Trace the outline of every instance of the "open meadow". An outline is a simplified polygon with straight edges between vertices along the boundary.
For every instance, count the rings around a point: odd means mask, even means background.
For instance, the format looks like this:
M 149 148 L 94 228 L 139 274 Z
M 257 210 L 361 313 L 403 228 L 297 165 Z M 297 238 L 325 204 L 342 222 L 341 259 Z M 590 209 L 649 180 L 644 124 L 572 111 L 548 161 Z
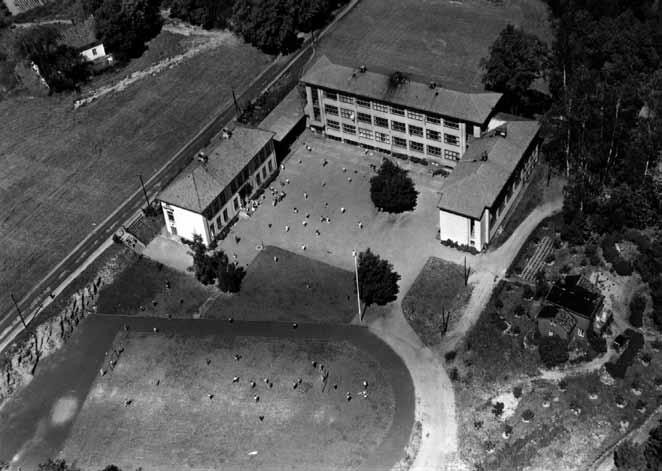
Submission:
M 241 90 L 272 61 L 269 57 L 231 37 L 225 42 L 185 60 L 173 67 L 129 85 L 125 90 L 109 94 L 86 106 L 73 110 L 74 95 L 55 95 L 48 97 L 10 96 L 0 102 L 0 208 L 0 238 L 3 242 L 0 252 L 0 292 L 13 292 L 20 297 L 126 198 L 139 188 L 138 175 L 151 176 L 230 99 L 232 89 Z M 173 33 L 163 32 L 168 38 L 160 44 L 172 53 L 179 51 L 173 44 Z M 154 48 L 147 53 L 146 65 L 162 57 Z M 0 302 L 0 312 L 4 312 L 10 304 L 5 295 Z M 158 36 L 153 42 L 159 44 Z
M 335 31 L 321 42 L 321 53 L 325 54 L 333 61 L 354 66 L 366 65 L 428 77 L 438 78 L 441 86 L 455 89 L 482 90 L 480 60 L 488 55 L 489 48 L 500 32 L 509 23 L 517 25 L 547 41 L 552 37 L 547 20 L 547 9 L 543 2 L 538 0 L 504 0 L 500 2 L 477 0 L 452 1 L 448 0 L 362 0 L 349 15 L 339 22 Z
M 403 411 L 396 412 L 396 387 L 392 386 L 392 365 L 385 362 L 378 351 L 368 351 L 353 338 L 308 338 L 306 334 L 289 329 L 287 334 L 279 335 L 273 330 L 264 330 L 266 336 L 227 332 L 221 334 L 202 331 L 194 336 L 180 333 L 120 332 L 104 362 L 105 373 L 98 376 L 82 406 L 61 456 L 86 470 L 101 468 L 110 462 L 129 470 L 141 465 L 144 469 L 244 470 L 370 469 L 367 464 L 384 466 L 394 450 L 382 455 L 380 446 L 395 433 L 406 441 L 412 424 Z M 326 381 L 321 380 L 326 370 L 328 374 Z

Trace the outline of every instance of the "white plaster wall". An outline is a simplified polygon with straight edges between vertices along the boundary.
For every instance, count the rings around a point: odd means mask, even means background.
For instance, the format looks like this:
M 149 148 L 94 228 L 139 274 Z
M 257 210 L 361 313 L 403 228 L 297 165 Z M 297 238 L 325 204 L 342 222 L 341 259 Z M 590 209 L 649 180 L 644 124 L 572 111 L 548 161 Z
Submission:
M 469 243 L 469 227 L 470 222 L 468 218 L 444 211 L 440 209 L 440 240 L 445 240 L 450 239 L 458 243 L 468 245 Z
M 174 225 L 177 231 L 177 236 L 189 240 L 193 240 L 194 235 L 199 234 L 206 245 L 210 243 L 208 231 L 204 217 L 200 214 L 162 202 L 163 212 L 167 229 L 170 234 L 173 234 L 171 224 L 167 215 L 166 208 L 172 209 L 175 221 Z
M 85 59 L 89 61 L 93 61 L 93 60 L 106 56 L 105 49 L 102 43 L 100 45 L 93 47 L 95 48 L 90 48 L 81 52 Z M 93 49 L 96 49 L 97 54 L 95 56 L 93 53 Z

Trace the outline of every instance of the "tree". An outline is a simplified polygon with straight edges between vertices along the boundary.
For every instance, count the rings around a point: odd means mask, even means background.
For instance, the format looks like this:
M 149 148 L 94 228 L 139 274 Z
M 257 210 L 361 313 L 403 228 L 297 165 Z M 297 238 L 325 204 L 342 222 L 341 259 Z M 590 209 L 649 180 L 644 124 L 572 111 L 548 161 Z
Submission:
M 569 359 L 569 355 L 567 347 L 567 342 L 559 337 L 555 336 L 544 336 L 540 341 L 538 346 L 540 358 L 543 363 L 548 369 L 564 363 Z
M 87 80 L 89 73 L 86 63 L 77 51 L 73 48 L 59 43 L 61 39 L 61 34 L 55 27 L 48 25 L 28 28 L 19 32 L 15 38 L 14 47 L 17 56 L 31 61 L 38 66 L 40 74 L 48 84 L 51 90 L 57 92 L 78 89 L 80 84 Z
M 296 31 L 298 21 L 299 11 L 297 4 L 298 0 L 237 0 L 234 7 L 231 22 L 235 29 L 246 41 L 268 54 L 285 54 L 293 51 L 299 46 Z
M 193 259 L 193 269 L 195 276 L 202 284 L 206 285 L 213 284 L 216 278 L 218 263 L 221 257 L 212 258 L 207 253 L 207 249 L 202 240 L 201 236 L 195 234 L 191 244 Z
M 104 43 L 105 48 L 114 54 L 118 59 L 123 60 L 139 56 L 144 52 L 146 43 L 153 38 L 160 32 L 162 25 L 162 19 L 160 13 L 158 0 L 104 0 L 101 6 L 94 12 L 96 34 L 98 39 Z
M 170 7 L 170 16 L 181 19 L 195 25 L 199 25 L 206 29 L 219 28 L 225 28 L 232 13 L 235 0 L 172 0 Z
M 8 8 L 4 2 L 0 2 L 0 30 L 1 30 L 11 25 L 12 21 L 12 15 Z
M 104 468 L 100 471 L 122 471 L 120 468 L 115 465 L 111 465 L 113 464 L 109 465 Z
M 614 466 L 620 471 L 646 471 L 646 460 L 643 453 L 642 447 L 628 440 L 621 443 L 614 451 Z
M 224 292 L 236 293 L 240 291 L 241 283 L 246 273 L 244 268 L 238 265 L 234 262 L 228 264 L 226 256 L 226 262 L 223 264 L 219 264 L 217 271 L 218 287 Z
M 399 291 L 398 284 L 400 277 L 399 273 L 394 272 L 392 264 L 387 261 L 382 259 L 368 248 L 366 251 L 360 253 L 358 259 L 358 274 L 360 298 L 364 306 L 364 310 L 372 304 L 384 305 L 395 300 Z
M 658 470 L 662 469 L 662 421 L 660 421 L 659 425 L 652 429 L 649 433 L 649 437 L 646 442 L 644 448 L 644 454 L 649 470 Z
M 388 159 L 384 159 L 382 164 L 377 174 L 370 179 L 370 190 L 371 198 L 376 207 L 381 210 L 393 213 L 399 213 L 413 210 L 416 206 L 418 193 L 416 190 L 413 182 L 404 169 L 402 169 Z
M 481 64 L 484 69 L 483 82 L 487 89 L 504 93 L 512 111 L 517 112 L 526 101 L 532 82 L 538 78 L 542 77 L 547 64 L 548 50 L 547 46 L 535 35 L 528 33 L 509 24 L 501 32 L 490 48 L 489 57 L 482 60 Z

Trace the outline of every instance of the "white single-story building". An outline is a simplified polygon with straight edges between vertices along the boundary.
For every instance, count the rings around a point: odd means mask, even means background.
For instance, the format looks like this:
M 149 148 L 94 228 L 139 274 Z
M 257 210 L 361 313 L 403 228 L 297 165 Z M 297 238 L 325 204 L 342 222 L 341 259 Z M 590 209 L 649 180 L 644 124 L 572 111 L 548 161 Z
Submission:
M 466 151 L 452 172 L 442 184 L 440 200 L 438 206 L 440 213 L 440 241 L 450 240 L 459 244 L 471 246 L 481 251 L 490 242 L 531 173 L 538 159 L 540 141 L 539 137 L 540 125 L 537 121 L 529 120 L 510 115 L 498 114 L 491 120 L 487 131 L 478 138 L 469 141 Z
M 198 158 L 176 177 L 158 196 L 163 212 L 167 229 L 170 234 L 191 241 L 195 235 L 200 235 L 207 246 L 235 217 L 245 206 L 247 202 L 270 178 L 277 169 L 273 140 L 274 132 L 238 126 L 231 131 L 225 131 L 220 135 L 213 139 L 208 149 L 198 154 Z
M 102 42 L 95 41 L 80 48 L 80 54 L 89 62 L 95 61 L 101 59 L 106 58 L 106 54 L 104 46 Z

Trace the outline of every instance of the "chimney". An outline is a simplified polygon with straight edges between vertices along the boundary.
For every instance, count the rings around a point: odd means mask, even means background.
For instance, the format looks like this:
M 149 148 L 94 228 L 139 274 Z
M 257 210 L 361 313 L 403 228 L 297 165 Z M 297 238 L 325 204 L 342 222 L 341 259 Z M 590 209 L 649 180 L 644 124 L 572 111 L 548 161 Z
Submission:
M 436 89 L 437 85 L 438 84 L 434 81 L 431 81 L 429 84 L 430 89 Z
M 481 154 L 481 161 L 487 161 L 488 159 L 488 153 L 485 149 Z
M 365 73 L 367 69 L 365 65 L 361 65 L 359 69 L 361 73 Z

